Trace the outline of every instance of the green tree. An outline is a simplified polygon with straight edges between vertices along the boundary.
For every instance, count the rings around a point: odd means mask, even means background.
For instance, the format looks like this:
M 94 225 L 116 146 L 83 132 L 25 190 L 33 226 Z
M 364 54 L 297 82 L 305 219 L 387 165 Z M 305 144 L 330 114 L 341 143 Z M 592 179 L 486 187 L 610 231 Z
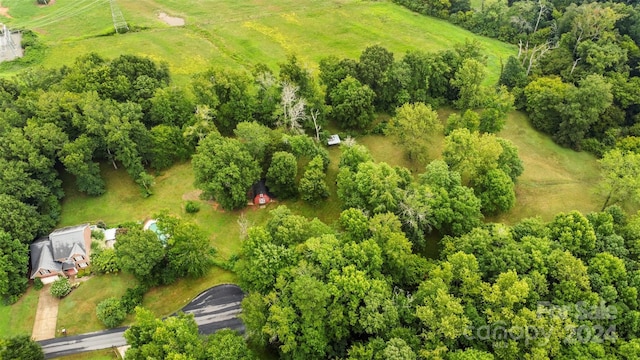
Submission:
M 471 133 L 468 129 L 456 129 L 445 138 L 445 145 L 443 153 L 443 158 L 451 168 L 451 169 L 460 173 L 466 182 L 473 182 L 490 170 L 495 169 L 498 165 L 498 160 L 503 150 L 496 137 L 490 134 Z
M 532 81 L 525 87 L 524 91 L 526 108 L 533 127 L 548 134 L 555 134 L 558 130 L 562 119 L 562 115 L 559 109 L 573 87 L 572 85 L 565 83 L 558 77 L 541 77 Z
M 0 208 L 4 209 L 0 213 L 0 230 L 2 230 L 11 236 L 11 238 L 20 240 L 22 243 L 27 244 L 31 243 L 35 237 L 42 234 L 42 225 L 39 220 L 39 215 L 34 207 L 18 200 L 12 196 L 5 193 L 0 193 Z
M 345 209 L 352 207 L 357 208 L 373 213 L 395 212 L 404 194 L 402 189 L 399 186 L 402 180 L 395 170 L 386 163 L 380 163 L 366 162 L 358 165 L 357 172 L 352 172 L 348 167 L 341 168 L 337 177 L 338 195 L 342 202 Z
M 27 275 L 29 263 L 29 249 L 28 245 L 23 243 L 18 239 L 14 238 L 9 234 L 0 229 L 0 298 L 7 300 L 8 303 L 12 303 L 26 290 L 28 279 Z
M 59 277 L 57 280 L 52 283 L 50 290 L 51 295 L 58 298 L 62 298 L 70 293 L 72 289 L 71 285 L 69 281 L 66 277 Z
M 142 282 L 149 281 L 155 276 L 154 272 L 158 271 L 158 267 L 165 258 L 165 250 L 156 233 L 152 231 L 147 231 L 137 228 L 129 228 L 118 236 L 118 240 L 114 246 L 118 260 L 118 264 L 121 269 L 131 273 Z
M 577 211 L 572 211 L 568 213 L 561 213 L 557 214 L 552 222 L 548 224 L 551 239 L 558 241 L 564 249 L 569 251 L 575 256 L 585 260 L 589 259 L 594 256 L 593 251 L 595 249 L 596 237 L 594 230 L 587 218 Z
M 157 170 L 162 170 L 170 167 L 175 161 L 184 160 L 189 157 L 189 151 L 182 135 L 182 131 L 178 127 L 161 124 L 161 125 L 154 126 L 150 131 L 152 160 L 151 158 L 151 167 Z
M 298 190 L 303 200 L 311 203 L 315 203 L 322 199 L 329 197 L 329 190 L 325 180 L 326 175 L 323 169 L 323 164 L 321 156 L 315 156 L 306 167 L 298 188 Z
M 459 93 L 458 98 L 454 103 L 455 107 L 459 109 L 473 109 L 482 105 L 485 100 L 485 91 L 481 85 L 482 82 L 486 74 L 486 70 L 483 64 L 474 59 L 466 59 L 463 62 L 461 67 L 456 71 L 455 76 L 451 81 L 451 86 L 455 88 Z
M 495 138 L 500 144 L 502 148 L 502 151 L 498 159 L 498 168 L 506 173 L 511 179 L 515 183 L 518 177 L 522 174 L 524 170 L 524 166 L 522 161 L 519 157 L 518 152 L 518 148 L 509 140 L 501 138 Z
M 393 53 L 378 45 L 374 45 L 366 48 L 361 54 L 356 67 L 357 75 L 358 80 L 372 90 L 376 97 L 376 108 L 383 109 L 389 104 L 383 104 L 381 96 L 384 90 L 384 81 L 386 73 L 390 70 L 394 63 Z
M 584 138 L 587 134 L 593 124 L 599 121 L 601 116 L 612 103 L 613 97 L 611 91 L 611 86 L 601 75 L 590 75 L 580 80 L 578 88 L 572 88 L 568 93 L 564 104 L 559 109 L 563 119 L 554 135 L 555 140 L 562 145 L 568 146 L 575 149 L 579 149 Z
M 211 247 L 210 242 L 206 234 L 197 225 L 166 214 L 162 214 L 157 217 L 158 229 L 167 237 L 166 252 L 166 257 L 169 267 L 174 275 L 183 277 L 186 276 L 197 278 L 206 274 L 213 262 L 212 256 L 215 250 Z
M 248 347 L 243 337 L 235 331 L 228 329 L 222 329 L 209 336 L 206 342 L 206 354 L 210 359 L 223 360 L 249 360 L 256 359 L 255 354 Z
M 343 79 L 330 94 L 331 102 L 333 106 L 331 114 L 342 127 L 349 128 L 363 129 L 370 125 L 374 118 L 374 110 L 373 101 L 376 94 L 366 85 L 362 85 L 358 80 L 348 75 L 344 80 Z
M 0 339 L 0 359 L 30 360 L 44 360 L 45 358 L 41 346 L 28 335 L 21 335 L 4 339 Z
M 506 122 L 507 116 L 510 111 L 514 110 L 514 96 L 509 92 L 505 86 L 501 86 L 495 93 L 488 94 L 484 108 L 480 116 L 479 131 L 487 133 L 499 133 L 503 128 Z
M 156 90 L 153 96 L 150 100 L 151 104 L 149 115 L 151 125 L 161 125 L 174 126 L 180 128 L 190 121 L 195 111 L 195 106 L 187 96 L 186 92 L 182 89 L 177 87 L 161 88 Z
M 353 172 L 357 171 L 359 164 L 371 161 L 373 161 L 373 158 L 370 153 L 367 147 L 357 144 L 350 144 L 342 143 L 340 146 L 341 153 L 340 157 L 339 168 L 347 168 Z
M 386 346 L 382 354 L 385 359 L 394 360 L 414 360 L 417 358 L 416 355 L 411 348 L 403 339 L 397 338 L 393 338 L 388 341 Z
M 206 137 L 199 145 L 192 161 L 195 175 L 196 186 L 202 189 L 205 194 L 216 199 L 223 209 L 235 209 L 244 207 L 247 203 L 247 191 L 260 177 L 260 166 L 244 148 L 238 140 L 225 138 L 214 134 Z
M 464 112 L 462 116 L 457 113 L 451 114 L 447 119 L 445 131 L 445 135 L 450 135 L 454 130 L 464 128 L 468 129 L 471 132 L 475 132 L 479 131 L 480 123 L 480 117 L 477 112 L 469 109 Z
M 462 185 L 460 173 L 450 170 L 449 166 L 442 160 L 435 160 L 428 165 L 424 174 L 420 174 L 420 183 L 419 192 L 425 192 L 419 197 L 424 199 L 430 211 L 429 222 L 435 228 L 444 233 L 460 235 L 470 231 L 481 224 L 481 201 L 474 195 L 473 190 Z
M 614 149 L 606 153 L 603 158 L 599 160 L 602 178 L 599 185 L 602 192 L 607 196 L 602 208 L 603 210 L 610 204 L 628 200 L 635 202 L 640 202 L 640 154 L 634 152 L 624 151 L 618 149 Z
M 521 88 L 526 87 L 527 79 L 526 70 L 522 65 L 520 60 L 518 60 L 515 56 L 511 55 L 507 60 L 506 64 L 502 68 L 499 80 L 499 84 L 507 87 L 508 89 L 512 89 L 516 87 Z
M 297 159 L 290 153 L 281 151 L 273 154 L 270 167 L 269 168 L 266 175 L 266 184 L 275 195 L 283 199 L 287 199 L 296 195 L 296 186 L 295 181 L 297 174 Z M 322 159 L 320 159 L 321 165 L 322 167 Z
M 253 110 L 254 99 L 250 92 L 252 80 L 248 75 L 242 72 L 232 71 L 220 69 L 209 69 L 203 73 L 196 75 L 192 83 L 193 91 L 196 99 L 196 103 L 200 105 L 207 105 L 212 111 L 213 119 L 216 126 L 223 134 L 230 134 L 237 124 L 244 121 L 251 121 Z
M 110 273 L 117 273 L 120 269 L 118 262 L 117 255 L 115 250 L 111 248 L 105 248 L 107 249 L 94 250 L 91 254 L 91 259 L 92 271 L 99 274 Z
M 201 359 L 206 352 L 198 331 L 198 326 L 192 315 L 179 314 L 162 320 L 158 319 L 147 309 L 137 307 L 135 321 L 130 328 L 125 331 L 124 336 L 131 348 L 127 352 L 127 359 L 140 360 L 153 358 L 158 359 Z
M 110 297 L 102 301 L 97 305 L 96 310 L 96 314 L 99 320 L 108 328 L 113 328 L 121 324 L 124 320 L 127 314 L 121 302 L 118 298 L 114 297 Z
M 334 55 L 320 60 L 319 65 L 320 74 L 319 75 L 321 81 L 326 87 L 326 95 L 325 100 L 327 104 L 332 105 L 330 95 L 340 82 L 348 76 L 355 78 L 357 77 L 357 62 L 350 59 L 340 59 Z
M 93 161 L 94 153 L 99 144 L 99 142 L 91 138 L 84 133 L 75 140 L 66 144 L 62 150 L 61 161 L 64 165 L 66 170 L 76 176 L 76 183 L 78 190 L 92 196 L 97 196 L 105 193 L 105 183 L 101 176 L 100 171 L 99 164 Z
M 432 110 L 430 105 L 426 105 L 422 103 L 406 104 L 396 110 L 396 114 L 391 120 L 387 130 L 389 134 L 396 137 L 397 141 L 406 151 L 410 160 L 416 160 L 422 162 L 427 160 L 428 155 L 429 137 L 442 131 L 442 127 L 436 111 Z
M 482 205 L 482 211 L 486 214 L 493 214 L 505 212 L 512 208 L 515 204 L 516 199 L 513 182 L 509 176 L 500 169 L 494 169 L 489 171 L 474 184 L 474 191 L 477 193 Z
M 238 274 L 242 288 L 248 291 L 256 291 L 263 294 L 267 293 L 273 289 L 279 272 L 295 263 L 295 258 L 292 250 L 284 246 L 274 244 L 269 233 L 261 227 L 253 227 L 249 229 L 247 237 L 242 244 L 240 259 L 236 266 L 236 270 Z
M 242 143 L 245 148 L 261 165 L 265 163 L 265 159 L 268 159 L 271 152 L 272 143 L 274 140 L 274 132 L 266 126 L 253 122 L 240 122 L 233 131 L 237 139 Z

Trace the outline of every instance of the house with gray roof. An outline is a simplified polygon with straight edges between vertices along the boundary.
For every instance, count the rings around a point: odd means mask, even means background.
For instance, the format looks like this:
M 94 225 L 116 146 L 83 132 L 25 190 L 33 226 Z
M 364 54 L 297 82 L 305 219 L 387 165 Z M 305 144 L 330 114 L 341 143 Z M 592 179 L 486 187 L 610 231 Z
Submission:
M 30 245 L 31 255 L 31 279 L 40 278 L 43 280 L 49 278 L 54 279 L 59 275 L 75 275 L 79 269 L 85 268 L 89 265 L 89 261 L 91 240 L 91 230 L 88 223 L 82 225 L 67 227 L 55 230 L 48 237 L 44 237 L 34 242 Z

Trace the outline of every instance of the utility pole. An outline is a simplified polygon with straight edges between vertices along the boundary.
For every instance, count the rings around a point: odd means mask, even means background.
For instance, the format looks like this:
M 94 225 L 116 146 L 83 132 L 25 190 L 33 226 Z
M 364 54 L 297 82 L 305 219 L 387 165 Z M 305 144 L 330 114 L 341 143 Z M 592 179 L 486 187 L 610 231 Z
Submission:
M 116 0 L 110 0 L 110 4 L 114 26 L 116 33 L 124 33 L 130 30 L 125 19 L 121 11 L 116 3 Z
M 18 53 L 15 42 L 13 40 L 11 32 L 6 26 L 5 24 L 0 24 L 0 61 L 6 60 L 10 60 L 20 56 Z

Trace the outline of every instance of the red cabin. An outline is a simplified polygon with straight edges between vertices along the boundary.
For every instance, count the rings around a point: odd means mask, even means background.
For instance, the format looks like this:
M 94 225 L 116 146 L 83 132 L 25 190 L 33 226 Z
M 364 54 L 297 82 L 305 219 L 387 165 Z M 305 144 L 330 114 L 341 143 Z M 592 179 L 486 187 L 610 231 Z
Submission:
M 268 194 L 266 186 L 264 181 L 262 180 L 253 185 L 253 192 L 254 196 L 253 201 L 254 205 L 258 205 L 260 206 L 268 204 L 271 200 L 270 196 Z

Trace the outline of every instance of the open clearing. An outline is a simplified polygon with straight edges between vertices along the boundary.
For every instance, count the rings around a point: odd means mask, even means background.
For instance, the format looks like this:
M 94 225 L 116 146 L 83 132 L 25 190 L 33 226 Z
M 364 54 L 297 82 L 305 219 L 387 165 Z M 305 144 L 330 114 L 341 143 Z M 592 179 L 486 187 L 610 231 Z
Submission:
M 576 152 L 570 149 L 564 148 L 554 143 L 551 137 L 540 133 L 531 127 L 525 114 L 518 112 L 512 112 L 504 129 L 499 135 L 512 141 L 519 149 L 519 155 L 524 164 L 524 171 L 516 184 L 517 204 L 511 211 L 489 220 L 511 224 L 516 222 L 523 218 L 538 216 L 545 220 L 551 220 L 555 214 L 572 210 L 578 210 L 586 214 L 592 211 L 599 211 L 605 199 L 602 195 L 596 193 L 595 189 L 600 178 L 599 167 L 594 156 L 585 152 Z
M 56 67 L 73 62 L 75 57 L 93 51 L 107 57 L 113 57 L 125 53 L 149 56 L 154 59 L 167 61 L 178 82 L 186 81 L 189 75 L 215 65 L 230 67 L 250 67 L 261 61 L 274 68 L 279 63 L 284 62 L 288 54 L 295 54 L 312 69 L 321 58 L 331 55 L 356 58 L 365 47 L 376 44 L 382 45 L 395 52 L 399 58 L 407 50 L 433 51 L 451 48 L 452 44 L 475 38 L 482 43 L 488 58 L 489 82 L 495 82 L 499 75 L 500 61 L 515 53 L 515 47 L 495 40 L 479 36 L 441 20 L 422 16 L 388 2 L 366 2 L 354 0 L 277 0 L 266 3 L 262 1 L 196 0 L 187 2 L 174 0 L 119 0 L 118 3 L 130 27 L 138 30 L 123 35 L 105 36 L 113 32 L 109 2 L 105 0 L 59 0 L 53 5 L 40 8 L 31 3 L 20 0 L 2 0 L 14 18 L 6 20 L 10 26 L 30 28 L 38 32 L 48 48 L 42 64 Z M 159 12 L 184 19 L 186 26 L 174 28 L 158 18 Z

